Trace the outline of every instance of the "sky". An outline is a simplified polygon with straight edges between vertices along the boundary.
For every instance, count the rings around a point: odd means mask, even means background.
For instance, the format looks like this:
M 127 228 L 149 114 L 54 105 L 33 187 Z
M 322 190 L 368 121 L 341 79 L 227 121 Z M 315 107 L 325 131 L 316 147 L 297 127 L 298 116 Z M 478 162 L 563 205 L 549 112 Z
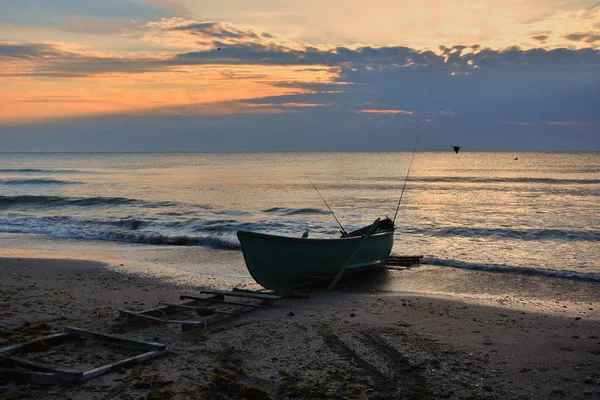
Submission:
M 0 151 L 404 151 L 413 149 L 417 137 L 423 151 L 451 151 L 450 145 L 459 144 L 467 151 L 600 151 L 600 2 L 591 0 L 482 0 L 458 1 L 436 0 L 252 0 L 0 0 Z

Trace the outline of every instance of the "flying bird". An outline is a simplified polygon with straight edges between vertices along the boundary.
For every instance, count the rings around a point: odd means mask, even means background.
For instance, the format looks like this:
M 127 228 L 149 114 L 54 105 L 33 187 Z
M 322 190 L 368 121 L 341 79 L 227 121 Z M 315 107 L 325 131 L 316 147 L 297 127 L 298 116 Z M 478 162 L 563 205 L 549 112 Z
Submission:
M 450 146 L 453 147 L 454 152 L 458 154 L 459 150 L 460 150 L 461 146 Z

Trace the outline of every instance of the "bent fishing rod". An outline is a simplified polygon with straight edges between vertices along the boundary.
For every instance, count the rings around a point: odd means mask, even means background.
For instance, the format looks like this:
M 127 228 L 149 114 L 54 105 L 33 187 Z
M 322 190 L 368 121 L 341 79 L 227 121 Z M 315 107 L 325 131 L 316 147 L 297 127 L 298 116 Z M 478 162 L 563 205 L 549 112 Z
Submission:
M 405 180 L 402 189 L 400 197 L 392 223 L 394 226 L 399 209 L 403 196 L 412 165 L 417 148 L 419 141 L 419 137 L 417 137 L 417 139 L 413 152 Z
M 300 170 L 302 171 L 313 187 L 317 192 L 327 207 L 334 218 L 338 224 L 340 226 L 342 235 L 345 237 L 347 236 L 347 232 L 346 231 L 339 221 L 330 207 L 318 189 L 303 169 L 299 166 Z

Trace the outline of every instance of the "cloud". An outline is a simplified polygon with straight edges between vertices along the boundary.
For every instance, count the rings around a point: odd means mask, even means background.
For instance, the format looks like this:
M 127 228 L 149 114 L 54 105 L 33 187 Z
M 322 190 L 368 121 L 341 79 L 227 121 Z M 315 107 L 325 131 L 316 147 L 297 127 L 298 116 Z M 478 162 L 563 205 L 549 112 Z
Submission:
M 23 103 L 104 103 L 108 100 L 100 100 L 88 99 L 80 97 L 75 96 L 63 95 L 55 95 L 53 96 L 44 96 L 32 97 L 25 99 L 15 101 Z
M 185 46 L 198 49 L 198 45 L 204 45 L 204 47 L 213 47 L 213 41 L 219 41 L 223 45 L 229 45 L 241 43 L 254 43 L 261 44 L 272 43 L 280 41 L 275 35 L 262 31 L 254 26 L 243 24 L 236 24 L 229 22 L 200 21 L 177 17 L 163 18 L 161 20 L 148 22 L 145 26 L 152 31 L 145 36 L 145 41 L 156 42 L 180 47 Z
M 22 44 L 6 43 L 0 43 L 0 59 L 25 59 L 61 56 L 61 52 L 52 45 L 41 43 L 26 43 Z
M 545 34 L 539 34 L 541 35 L 536 35 L 532 36 L 532 39 L 539 41 L 543 43 L 549 38 L 549 35 Z
M 84 77 L 96 74 L 120 72 L 137 73 L 161 70 L 166 68 L 159 63 L 160 59 L 143 57 L 135 58 L 98 56 L 79 52 L 62 50 L 57 45 L 42 43 L 27 43 L 23 44 L 5 43 L 0 42 L 0 66 L 5 63 L 13 62 L 12 67 L 3 68 L 0 72 L 0 76 L 5 76 L 69 78 Z M 21 61 L 21 65 L 14 65 L 15 61 Z
M 243 43 L 229 44 L 215 40 L 212 49 L 151 57 L 145 56 L 106 56 L 89 53 L 64 50 L 53 44 L 39 43 L 12 43 L 0 42 L 0 59 L 19 59 L 28 61 L 29 71 L 22 71 L 22 75 L 35 76 L 71 77 L 116 72 L 138 73 L 152 71 L 166 71 L 175 67 L 187 66 L 216 65 L 308 66 L 341 69 L 343 82 L 344 78 L 364 68 L 370 71 L 444 71 L 450 74 L 478 74 L 484 72 L 514 70 L 531 71 L 556 67 L 593 68 L 600 63 L 600 51 L 591 48 L 575 50 L 561 48 L 548 50 L 540 48 L 524 49 L 515 46 L 502 49 L 481 48 L 477 46 L 466 46 L 440 47 L 440 54 L 426 49 L 422 51 L 400 46 L 376 47 L 365 46 L 354 49 L 339 47 L 327 50 L 309 46 L 298 49 L 276 44 Z M 225 31 L 218 27 L 218 35 L 241 37 L 249 37 L 247 32 L 235 31 Z M 202 28 L 212 32 L 215 24 Z
M 177 26 L 166 29 L 172 31 L 182 31 L 190 34 L 221 39 L 258 39 L 259 35 L 250 30 L 242 30 L 233 26 L 229 26 L 226 24 L 214 22 L 205 22 L 201 23 L 191 23 L 184 25 Z
M 362 110 L 358 110 L 358 112 L 363 113 L 384 114 L 402 114 L 411 116 L 415 113 L 412 111 L 393 109 L 360 109 Z
M 560 126 L 581 127 L 585 127 L 600 126 L 600 121 L 551 121 L 546 123 L 547 125 L 556 126 Z
M 581 33 L 573 33 L 565 35 L 563 37 L 571 41 L 590 43 L 594 43 L 598 41 L 600 41 L 600 32 L 585 32 Z
M 321 49 L 314 47 L 293 48 L 277 44 L 237 43 L 217 49 L 169 54 L 152 57 L 119 57 L 64 50 L 55 45 L 40 43 L 21 44 L 0 42 L 0 64 L 5 63 L 7 68 L 0 68 L 0 77 L 77 78 L 113 73 L 130 74 L 132 80 L 151 73 L 143 87 L 156 85 L 156 91 L 167 89 L 173 79 L 178 79 L 176 87 L 182 89 L 181 103 L 151 110 L 152 115 L 192 115 L 233 114 L 241 112 L 274 113 L 308 110 L 316 108 L 377 118 L 403 119 L 404 123 L 426 121 L 432 126 L 442 120 L 487 121 L 495 126 L 518 125 L 509 121 L 527 121 L 537 125 L 551 121 L 593 121 L 600 103 L 598 76 L 600 61 L 600 51 L 593 49 L 523 49 L 516 47 L 494 49 L 473 45 L 443 46 L 436 52 L 399 46 Z M 197 87 L 226 92 L 228 96 L 216 96 L 211 109 L 205 89 L 194 89 L 189 96 L 186 88 Z M 241 96 L 233 97 L 243 79 L 255 85 Z M 195 80 L 210 71 L 217 81 L 203 81 L 203 87 Z M 228 103 L 216 103 L 224 99 L 235 100 Z M 316 79 L 319 73 L 323 76 L 321 82 Z M 297 71 L 305 73 L 301 80 Z M 118 82 L 131 80 L 125 76 Z

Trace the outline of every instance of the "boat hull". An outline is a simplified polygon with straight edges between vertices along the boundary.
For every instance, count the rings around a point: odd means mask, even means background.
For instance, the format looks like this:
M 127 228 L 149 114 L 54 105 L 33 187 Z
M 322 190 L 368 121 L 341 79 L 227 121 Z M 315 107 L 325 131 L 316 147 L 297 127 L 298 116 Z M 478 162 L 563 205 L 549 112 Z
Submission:
M 266 288 L 279 291 L 284 291 L 325 281 L 331 281 L 352 256 L 344 274 L 349 274 L 372 268 L 379 265 L 386 260 L 390 253 L 393 245 L 393 231 L 380 232 L 366 237 L 351 237 L 335 239 L 308 239 L 285 237 L 252 232 L 238 231 L 237 235 L 242 247 L 245 261 L 248 269 L 253 278 L 260 284 Z

